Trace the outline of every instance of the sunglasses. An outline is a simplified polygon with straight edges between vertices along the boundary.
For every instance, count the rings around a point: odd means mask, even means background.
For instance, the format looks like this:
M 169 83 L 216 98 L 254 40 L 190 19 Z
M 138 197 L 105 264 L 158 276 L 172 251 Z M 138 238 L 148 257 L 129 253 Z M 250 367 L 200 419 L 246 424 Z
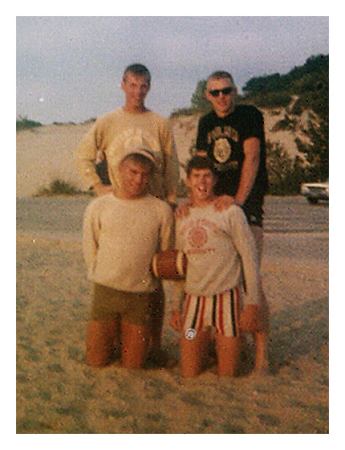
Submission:
M 234 93 L 234 88 L 230 87 L 226 87 L 228 88 L 220 89 L 219 89 L 208 91 L 210 95 L 214 97 L 218 97 L 220 94 L 221 92 L 224 95 L 230 95 L 233 91 Z

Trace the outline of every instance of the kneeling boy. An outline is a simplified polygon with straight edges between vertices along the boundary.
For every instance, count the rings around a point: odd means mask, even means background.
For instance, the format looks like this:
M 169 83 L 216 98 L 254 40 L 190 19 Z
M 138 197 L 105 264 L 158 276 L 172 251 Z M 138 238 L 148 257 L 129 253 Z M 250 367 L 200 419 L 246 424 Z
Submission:
M 155 169 L 155 161 L 151 152 L 143 148 L 137 148 L 129 151 L 119 164 L 118 168 L 120 187 L 112 193 L 93 200 L 86 210 L 84 221 L 83 238 L 83 248 L 89 279 L 94 282 L 94 293 L 91 311 L 91 319 L 88 325 L 86 340 L 86 360 L 89 365 L 102 366 L 109 364 L 115 346 L 121 342 L 121 364 L 127 368 L 137 369 L 143 366 L 151 333 L 150 327 L 159 283 L 152 275 L 150 270 L 152 258 L 156 252 L 172 248 L 174 236 L 173 214 L 169 204 L 148 194 L 146 189 Z
M 240 352 L 240 334 L 242 329 L 250 331 L 260 328 L 258 312 L 259 288 L 259 266 L 255 242 L 245 216 L 241 208 L 235 205 L 224 211 L 216 212 L 213 203 L 215 196 L 213 190 L 217 180 L 212 161 L 196 155 L 189 163 L 187 169 L 187 184 L 190 194 L 190 215 L 177 219 L 176 230 L 176 246 L 187 255 L 188 265 L 185 287 L 186 294 L 182 312 L 173 314 L 172 324 L 182 329 L 181 348 L 181 356 L 182 376 L 192 377 L 201 373 L 206 356 L 212 328 L 216 331 L 216 347 L 218 363 L 218 372 L 220 376 L 232 376 L 236 374 Z

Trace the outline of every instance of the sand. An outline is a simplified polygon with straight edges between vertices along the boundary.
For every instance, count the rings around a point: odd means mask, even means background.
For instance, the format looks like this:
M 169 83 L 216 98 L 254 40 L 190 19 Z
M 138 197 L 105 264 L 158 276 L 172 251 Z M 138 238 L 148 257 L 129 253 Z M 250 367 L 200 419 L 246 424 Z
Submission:
M 34 233 L 17 233 L 17 433 L 92 434 L 120 433 L 125 434 L 299 434 L 328 433 L 328 268 L 296 267 L 290 263 L 270 264 L 268 260 L 263 268 L 264 285 L 272 314 L 272 328 L 270 350 L 271 374 L 263 377 L 218 378 L 214 364 L 202 375 L 192 380 L 183 380 L 178 364 L 168 368 L 150 368 L 140 371 L 133 371 L 121 368 L 117 362 L 104 369 L 89 368 L 84 361 L 84 340 L 90 305 L 90 284 L 86 279 L 80 240 L 69 236 L 62 238 L 41 236 Z M 164 347 L 172 358 L 178 358 L 178 336 L 166 323 L 174 301 L 168 296 L 163 341 Z M 252 363 L 251 358 L 242 364 L 242 373 L 248 372 Z M 165 286 L 169 295 L 169 282 Z

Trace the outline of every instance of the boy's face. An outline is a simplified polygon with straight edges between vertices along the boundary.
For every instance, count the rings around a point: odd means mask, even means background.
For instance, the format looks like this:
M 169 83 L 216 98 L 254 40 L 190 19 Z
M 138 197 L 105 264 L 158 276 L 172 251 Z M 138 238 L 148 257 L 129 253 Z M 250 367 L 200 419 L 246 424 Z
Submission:
M 144 196 L 147 185 L 151 175 L 152 171 L 149 165 L 144 164 L 134 161 L 130 159 L 127 159 L 120 163 L 119 168 L 119 173 L 121 181 L 121 186 L 117 196 L 122 197 L 120 198 L 135 199 Z
M 190 197 L 192 201 L 196 204 L 200 205 L 208 203 L 213 200 L 214 194 L 213 190 L 216 183 L 216 178 L 210 169 L 192 169 L 189 176 L 187 177 L 186 184 L 190 191 Z
M 122 83 L 122 89 L 126 96 L 126 102 L 127 106 L 131 109 L 139 109 L 143 107 L 145 99 L 149 91 L 150 86 L 146 77 L 139 76 L 128 72 L 125 79 Z

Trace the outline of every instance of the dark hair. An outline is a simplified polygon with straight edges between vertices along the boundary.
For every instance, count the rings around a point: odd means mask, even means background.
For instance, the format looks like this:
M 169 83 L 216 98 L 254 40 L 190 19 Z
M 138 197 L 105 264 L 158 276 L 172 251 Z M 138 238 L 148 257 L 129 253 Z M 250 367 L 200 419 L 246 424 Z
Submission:
M 131 73 L 138 76 L 145 77 L 146 77 L 149 85 L 150 85 L 151 81 L 151 75 L 149 71 L 144 65 L 136 63 L 137 64 L 132 64 L 127 67 L 124 72 L 123 77 L 123 81 L 125 81 L 128 73 Z
M 214 164 L 212 160 L 206 157 L 205 157 L 197 155 L 192 158 L 191 158 L 187 164 L 186 173 L 188 178 L 190 175 L 192 170 L 195 169 L 201 170 L 202 169 L 208 169 L 212 172 L 214 176 L 217 176 L 216 170 Z
M 211 79 L 230 79 L 233 84 L 235 84 L 234 81 L 233 76 L 229 73 L 225 71 L 215 71 L 207 78 L 207 82 Z

